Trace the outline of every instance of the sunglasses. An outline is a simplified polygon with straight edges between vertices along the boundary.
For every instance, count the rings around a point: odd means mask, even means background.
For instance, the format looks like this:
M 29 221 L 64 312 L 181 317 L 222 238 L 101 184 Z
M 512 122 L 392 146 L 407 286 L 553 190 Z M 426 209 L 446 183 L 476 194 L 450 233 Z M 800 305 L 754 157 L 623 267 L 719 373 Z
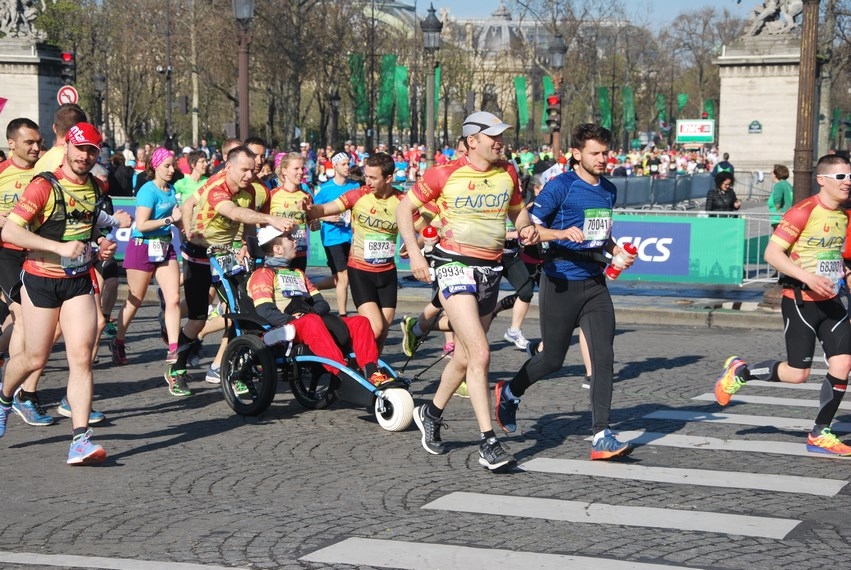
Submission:
M 850 177 L 851 177 L 851 173 L 837 173 L 833 174 L 820 174 L 816 175 L 819 176 L 833 179 L 838 181 L 842 181 Z

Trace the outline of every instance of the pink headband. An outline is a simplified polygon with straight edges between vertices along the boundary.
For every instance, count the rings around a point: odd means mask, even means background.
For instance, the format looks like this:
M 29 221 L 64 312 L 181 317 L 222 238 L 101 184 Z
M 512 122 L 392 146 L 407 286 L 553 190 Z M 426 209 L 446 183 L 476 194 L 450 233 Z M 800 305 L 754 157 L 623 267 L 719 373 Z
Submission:
M 173 158 L 174 155 L 172 151 L 168 150 L 164 147 L 159 147 L 153 151 L 150 161 L 151 167 L 154 169 L 158 168 L 167 158 Z

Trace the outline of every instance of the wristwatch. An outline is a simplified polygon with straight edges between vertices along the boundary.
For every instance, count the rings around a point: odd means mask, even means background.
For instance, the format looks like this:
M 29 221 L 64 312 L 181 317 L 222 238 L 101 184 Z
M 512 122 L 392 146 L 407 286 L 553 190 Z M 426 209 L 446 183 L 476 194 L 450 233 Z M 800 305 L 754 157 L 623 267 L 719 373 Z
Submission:
M 173 221 L 171 217 L 168 217 L 164 219 L 165 225 L 164 227 L 170 226 L 171 225 Z

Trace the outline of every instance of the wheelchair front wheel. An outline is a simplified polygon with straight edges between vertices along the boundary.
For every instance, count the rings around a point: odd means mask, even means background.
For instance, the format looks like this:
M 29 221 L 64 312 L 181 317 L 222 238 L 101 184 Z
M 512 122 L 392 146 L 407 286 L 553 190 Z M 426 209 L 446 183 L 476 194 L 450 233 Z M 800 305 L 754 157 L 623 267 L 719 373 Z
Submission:
M 374 405 L 374 412 L 379 425 L 385 430 L 394 432 L 406 430 L 412 422 L 413 418 L 414 401 L 409 392 L 403 388 L 390 388 L 383 390 L 384 398 L 376 397 Z
M 277 383 L 277 368 L 275 360 L 269 349 L 260 338 L 252 335 L 244 335 L 229 341 L 224 354 L 221 370 L 221 386 L 226 402 L 237 414 L 253 416 L 261 414 L 270 406 L 276 393 Z
M 318 410 L 325 408 L 337 400 L 336 390 L 339 385 L 339 379 L 332 375 L 319 364 L 311 363 L 296 363 L 295 369 L 290 378 L 290 386 L 295 399 L 303 406 L 308 409 Z

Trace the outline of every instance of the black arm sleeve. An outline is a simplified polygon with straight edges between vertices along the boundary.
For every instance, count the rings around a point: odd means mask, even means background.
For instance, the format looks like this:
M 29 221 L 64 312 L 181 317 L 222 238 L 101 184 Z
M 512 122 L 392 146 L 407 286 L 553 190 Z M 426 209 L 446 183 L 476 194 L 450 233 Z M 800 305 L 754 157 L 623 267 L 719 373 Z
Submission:
M 268 321 L 273 327 L 280 327 L 287 324 L 293 320 L 292 316 L 282 312 L 272 303 L 263 303 L 256 307 L 256 311 L 258 315 Z
M 315 313 L 321 316 L 326 315 L 330 313 L 330 305 L 324 298 L 321 294 L 311 296 L 311 303 Z

